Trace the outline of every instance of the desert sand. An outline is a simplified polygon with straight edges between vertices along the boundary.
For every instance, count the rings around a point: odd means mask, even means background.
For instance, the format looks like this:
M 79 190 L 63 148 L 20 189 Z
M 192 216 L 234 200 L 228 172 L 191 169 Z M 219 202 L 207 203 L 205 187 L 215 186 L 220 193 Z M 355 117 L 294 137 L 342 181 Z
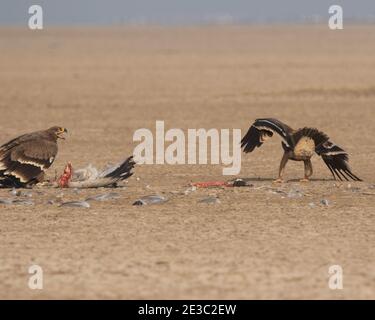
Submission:
M 251 179 L 252 187 L 199 189 L 184 195 L 191 182 L 227 180 L 237 177 L 222 175 L 222 165 L 139 165 L 125 187 L 110 191 L 119 193 L 121 198 L 93 203 L 90 208 L 68 208 L 46 203 L 51 199 L 80 200 L 109 190 L 65 190 L 42 188 L 31 190 L 33 205 L 0 205 L 0 298 L 7 299 L 100 299 L 292 299 L 367 299 L 375 297 L 375 176 L 373 167 L 375 156 L 375 26 L 345 25 L 344 30 L 331 31 L 325 26 L 217 26 L 183 27 L 55 28 L 46 26 L 43 31 L 0 28 L 0 144 L 22 133 L 60 125 L 70 129 L 67 140 L 61 142 L 58 157 L 48 174 L 52 179 L 70 161 L 75 169 L 91 163 L 99 168 L 133 154 L 133 132 L 140 128 L 155 129 L 155 120 L 164 120 L 167 128 L 238 128 L 245 132 L 253 120 L 260 117 L 277 117 L 293 127 L 316 126 L 349 152 L 352 169 L 364 182 L 336 182 L 318 155 L 313 158 L 314 178 L 310 183 L 298 183 L 303 174 L 303 164 L 290 162 L 285 170 L 288 183 L 273 185 L 282 154 L 280 140 L 276 137 L 252 154 L 243 155 L 240 177 Z M 328 286 L 328 267 L 339 264 L 343 269 L 343 290 L 331 290 Z M 30 290 L 28 268 L 34 264 L 43 267 L 43 290 Z M 169 199 L 165 203 L 147 206 L 131 206 L 136 199 L 147 194 L 161 194 Z M 207 204 L 198 202 L 209 195 L 218 197 L 221 203 Z M 0 190 L 0 199 L 13 197 L 8 190 Z M 328 200 L 328 205 L 320 204 L 323 199 Z

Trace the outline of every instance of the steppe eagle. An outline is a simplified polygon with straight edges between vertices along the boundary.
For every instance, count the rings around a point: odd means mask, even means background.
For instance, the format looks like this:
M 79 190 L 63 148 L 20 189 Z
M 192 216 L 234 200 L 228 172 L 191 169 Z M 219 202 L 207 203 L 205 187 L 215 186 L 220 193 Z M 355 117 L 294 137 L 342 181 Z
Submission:
M 333 175 L 334 179 L 347 180 L 352 179 L 356 181 L 363 181 L 353 173 L 348 164 L 348 153 L 340 147 L 333 143 L 326 134 L 314 128 L 305 127 L 295 130 L 278 120 L 272 118 L 256 119 L 240 142 L 245 153 L 252 152 L 256 147 L 260 147 L 266 140 L 270 138 L 276 133 L 282 137 L 282 146 L 285 151 L 280 164 L 278 179 L 274 182 L 282 182 L 284 170 L 288 160 L 303 161 L 304 165 L 305 177 L 300 181 L 307 181 L 313 172 L 311 158 L 315 152 L 321 157 Z
M 53 163 L 56 157 L 58 150 L 57 139 L 64 139 L 64 135 L 68 130 L 59 126 L 53 126 L 51 128 L 22 135 L 4 144 L 0 147 L 0 187 L 13 187 L 18 188 L 25 187 L 29 187 L 39 182 L 43 181 L 45 170 L 49 168 Z

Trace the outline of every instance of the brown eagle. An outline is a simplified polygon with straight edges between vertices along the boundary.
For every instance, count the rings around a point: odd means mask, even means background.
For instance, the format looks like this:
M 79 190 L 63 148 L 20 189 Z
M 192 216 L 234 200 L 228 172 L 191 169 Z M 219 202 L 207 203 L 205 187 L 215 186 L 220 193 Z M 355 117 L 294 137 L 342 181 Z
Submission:
M 38 131 L 22 135 L 4 144 L 0 148 L 0 187 L 13 187 L 18 188 L 25 187 L 29 187 L 39 182 L 43 181 L 45 170 L 49 168 L 55 160 L 58 150 L 57 139 L 64 139 L 64 134 L 68 132 L 66 128 L 55 126 L 46 130 Z
M 326 134 L 314 128 L 305 127 L 300 129 L 295 130 L 278 120 L 272 118 L 256 119 L 240 142 L 245 153 L 252 152 L 256 147 L 260 147 L 266 139 L 271 138 L 275 132 L 282 137 L 282 146 L 284 150 L 284 154 L 281 161 L 279 171 L 279 176 L 276 182 L 282 182 L 284 170 L 288 160 L 303 161 L 304 165 L 305 177 L 300 181 L 307 181 L 313 172 L 312 164 L 310 159 L 315 152 L 321 157 L 333 175 L 334 179 L 347 180 L 352 179 L 356 181 L 363 181 L 353 174 L 348 164 L 348 153 L 338 146 L 333 143 Z

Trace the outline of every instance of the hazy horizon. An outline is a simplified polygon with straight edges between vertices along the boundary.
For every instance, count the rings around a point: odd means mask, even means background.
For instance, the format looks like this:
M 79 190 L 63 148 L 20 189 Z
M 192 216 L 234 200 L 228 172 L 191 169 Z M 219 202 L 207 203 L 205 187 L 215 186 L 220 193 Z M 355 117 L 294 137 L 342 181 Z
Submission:
M 375 23 L 375 0 L 361 0 L 354 2 L 350 0 L 317 0 L 313 1 L 305 0 L 286 0 L 282 2 L 267 0 L 234 0 L 230 1 L 220 0 L 192 0 L 188 1 L 168 0 L 138 0 L 137 2 L 128 0 L 82 0 L 78 1 L 70 0 L 61 1 L 55 0 L 32 1 L 28 0 L 4 0 L 0 5 L 0 25 L 22 26 L 26 25 L 29 17 L 28 8 L 34 4 L 42 5 L 44 17 L 44 25 L 61 25 L 66 26 L 89 25 L 146 25 L 150 24 L 163 25 L 227 24 L 261 24 L 284 23 L 325 23 L 329 18 L 328 9 L 331 5 L 337 4 L 343 6 L 344 16 L 344 22 L 360 22 Z

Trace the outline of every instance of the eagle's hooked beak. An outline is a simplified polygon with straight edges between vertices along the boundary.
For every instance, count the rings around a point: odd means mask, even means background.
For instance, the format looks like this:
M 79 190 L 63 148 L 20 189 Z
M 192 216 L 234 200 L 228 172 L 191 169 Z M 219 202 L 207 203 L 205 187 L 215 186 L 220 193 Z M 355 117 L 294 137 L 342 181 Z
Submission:
M 68 132 L 66 128 L 60 128 L 58 132 L 57 133 L 57 137 L 61 139 L 65 140 L 64 134 Z

